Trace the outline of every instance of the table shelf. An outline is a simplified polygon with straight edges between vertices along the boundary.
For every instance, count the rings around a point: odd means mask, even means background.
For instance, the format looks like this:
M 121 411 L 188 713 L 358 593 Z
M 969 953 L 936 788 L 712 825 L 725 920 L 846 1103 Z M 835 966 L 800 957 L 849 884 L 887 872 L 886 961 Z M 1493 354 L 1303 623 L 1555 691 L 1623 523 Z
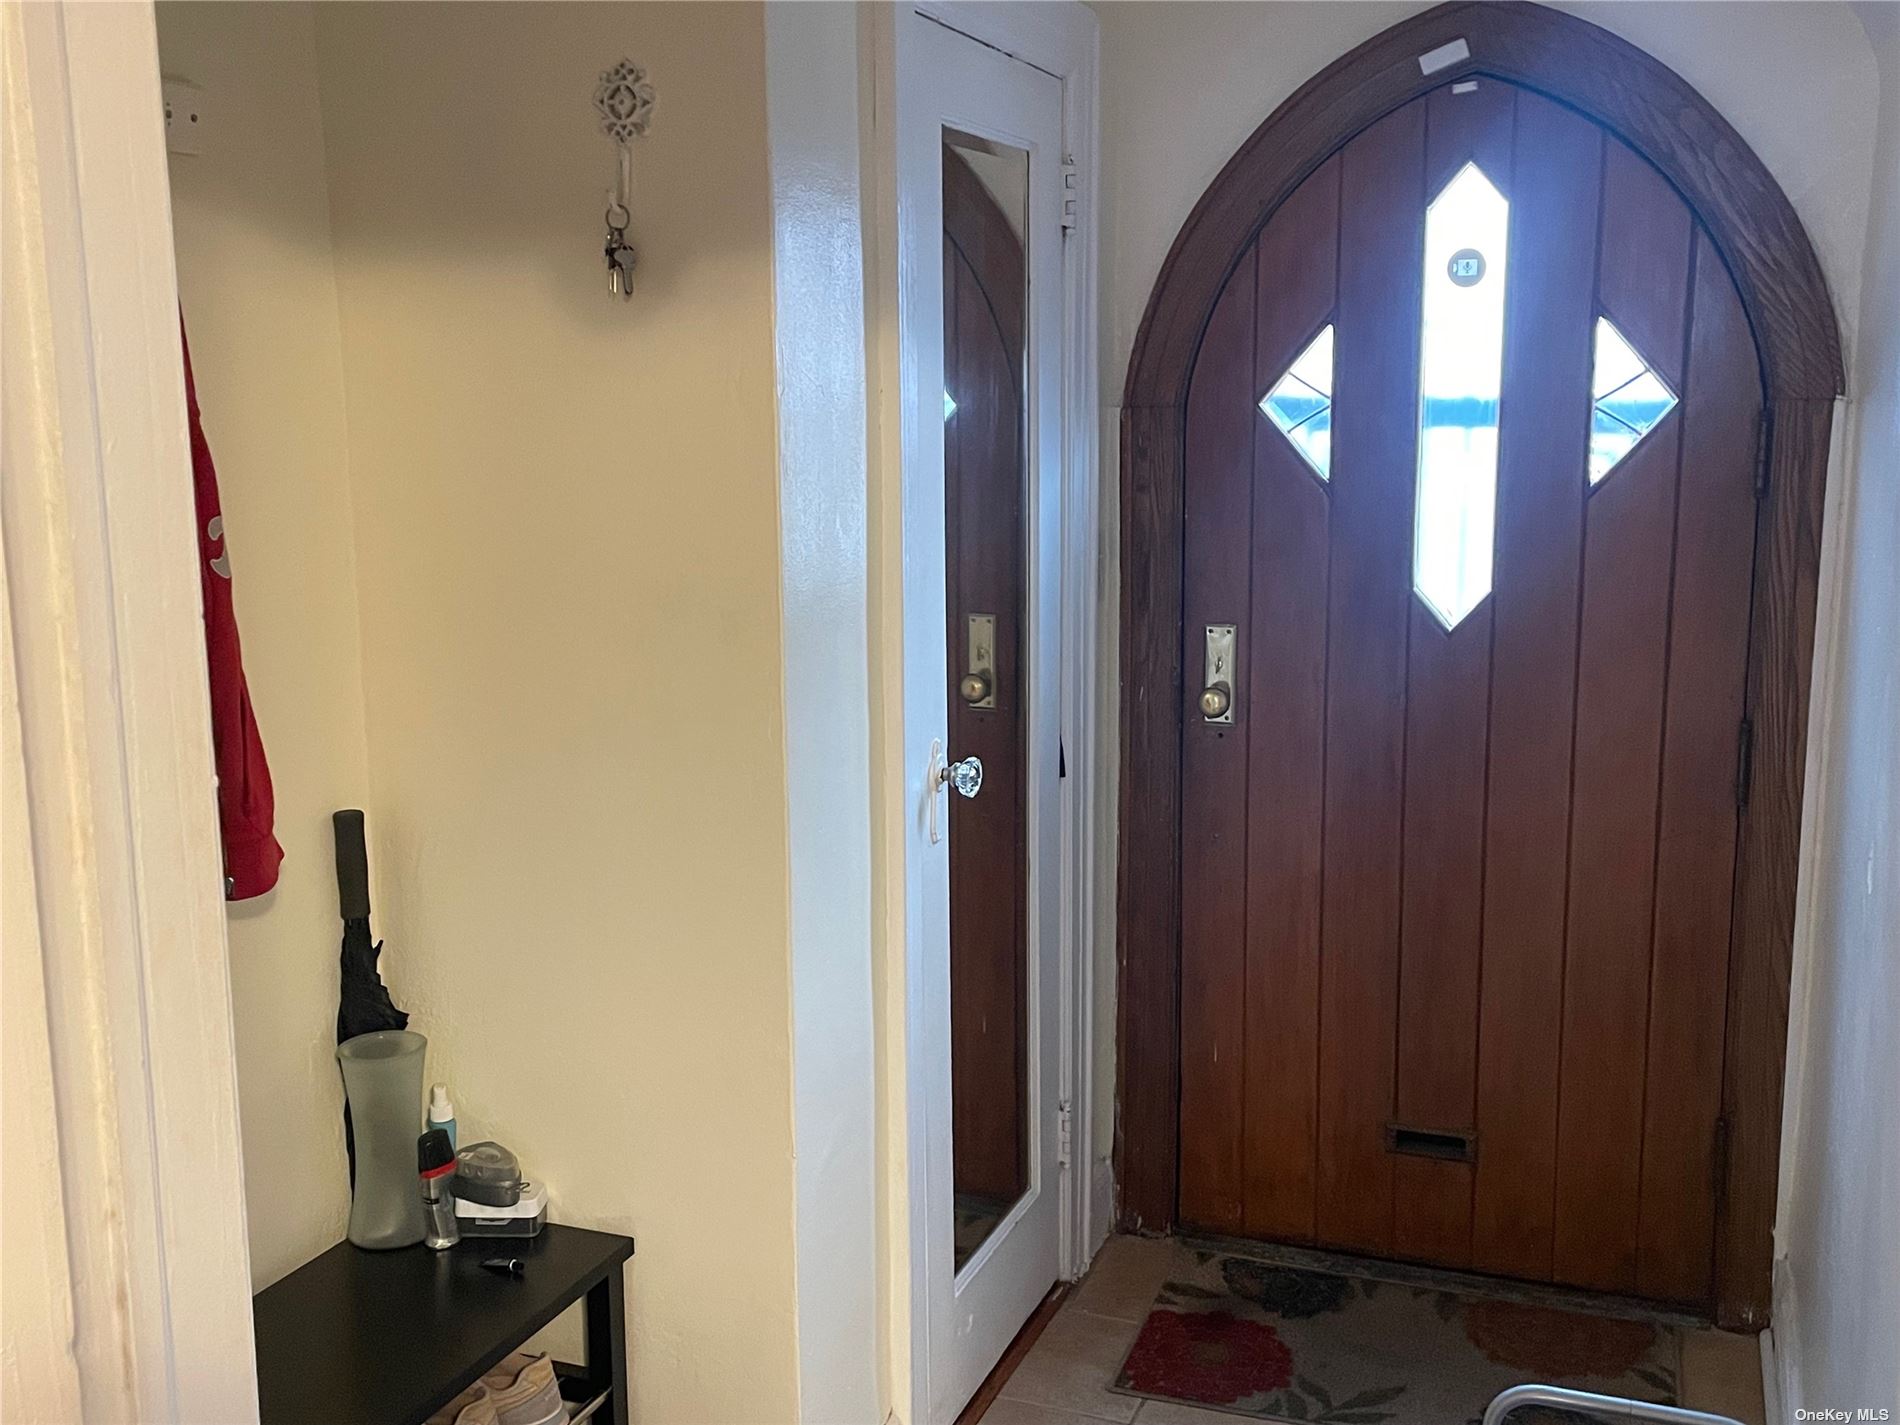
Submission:
M 594 1403 L 590 1418 L 601 1425 L 626 1425 L 628 1411 L 625 1361 L 624 1266 L 635 1250 L 630 1237 L 550 1224 L 534 1239 L 471 1238 L 442 1253 L 419 1247 L 372 1253 L 342 1242 L 256 1295 L 252 1304 L 262 1425 L 420 1425 L 577 1300 L 585 1303 L 587 1363 L 560 1366 L 564 1399 Z M 522 1278 L 484 1270 L 482 1259 L 515 1255 L 526 1262 Z

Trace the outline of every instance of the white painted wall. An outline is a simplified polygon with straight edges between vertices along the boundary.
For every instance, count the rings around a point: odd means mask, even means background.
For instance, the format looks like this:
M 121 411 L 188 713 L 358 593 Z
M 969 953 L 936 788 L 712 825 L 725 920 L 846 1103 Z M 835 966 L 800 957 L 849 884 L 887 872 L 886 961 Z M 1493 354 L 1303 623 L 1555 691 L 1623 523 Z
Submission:
M 1818 675 L 1809 803 L 1814 824 L 1794 998 L 1777 1245 L 1775 1338 L 1783 1410 L 1870 1407 L 1900 1412 L 1900 1030 L 1900 626 L 1900 6 L 1862 6 L 1881 75 L 1876 161 L 1858 338 L 1853 350 L 1829 580 L 1838 599 L 1817 640 L 1828 656 Z
M 1100 3 L 1105 71 L 1103 126 L 1104 403 L 1118 405 L 1132 342 L 1161 263 L 1193 205 L 1240 143 L 1305 80 L 1348 50 L 1428 5 L 1407 0 L 1250 0 L 1151 0 L 1147 3 Z M 1859 270 L 1866 223 L 1876 76 L 1857 14 L 1840 0 L 1789 3 L 1769 0 L 1573 0 L 1556 6 L 1613 31 L 1675 68 L 1736 127 L 1782 184 L 1814 240 L 1843 318 L 1850 327 L 1858 310 Z
M 1119 405 L 1133 339 L 1167 251 L 1194 204 L 1236 148 L 1300 84 L 1341 54 L 1426 5 L 1404 0 L 1222 3 L 1194 0 L 1112 3 L 1094 3 L 1101 22 L 1104 69 L 1102 194 L 1103 356 L 1104 647 L 1115 649 L 1119 616 L 1117 496 Z M 1782 184 L 1813 239 L 1850 343 L 1859 313 L 1878 78 L 1858 15 L 1840 0 L 1805 3 L 1655 0 L 1574 0 L 1557 6 L 1610 29 L 1674 67 L 1732 122 Z M 1097 1146 L 1105 1154 L 1112 1140 L 1115 955 L 1112 846 L 1103 865 L 1097 929 Z M 1114 670 L 1109 670 L 1104 748 L 1117 746 Z
M 283 861 L 274 891 L 227 907 L 245 1164 L 254 1286 L 266 1286 L 343 1236 L 349 1203 L 341 1119 L 343 1093 L 334 1058 L 339 923 L 330 812 L 366 803 L 369 787 L 340 333 L 316 66 L 314 14 L 311 4 L 166 3 L 156 9 L 163 69 L 200 85 L 207 105 L 202 154 L 170 157 L 176 261 L 204 425 L 216 461 L 248 683 L 270 763 Z
M 796 1164 L 796 1279 L 801 1420 L 813 1425 L 881 1419 L 889 1371 L 879 1316 L 878 1152 L 873 987 L 866 328 L 860 154 L 858 14 L 842 0 L 765 7 L 766 87 L 771 186 L 779 460 L 779 553 L 784 661 L 786 822 L 789 851 L 791 1012 Z

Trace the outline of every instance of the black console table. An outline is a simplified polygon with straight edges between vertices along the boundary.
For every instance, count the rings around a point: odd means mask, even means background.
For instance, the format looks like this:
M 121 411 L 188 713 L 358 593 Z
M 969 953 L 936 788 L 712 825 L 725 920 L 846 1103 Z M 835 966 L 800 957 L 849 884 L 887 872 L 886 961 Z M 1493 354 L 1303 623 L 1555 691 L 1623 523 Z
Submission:
M 472 1239 L 442 1253 L 419 1246 L 387 1252 L 368 1252 L 342 1242 L 254 1297 L 254 1324 L 261 1421 L 275 1425 L 420 1425 L 575 1301 L 584 1300 L 586 1365 L 557 1364 L 563 1396 L 579 1405 L 598 1403 L 589 1418 L 604 1425 L 625 1425 L 628 1419 L 623 1267 L 635 1250 L 629 1237 L 549 1224 L 536 1239 Z M 516 1279 L 483 1269 L 482 1259 L 507 1256 L 523 1258 L 525 1273 Z

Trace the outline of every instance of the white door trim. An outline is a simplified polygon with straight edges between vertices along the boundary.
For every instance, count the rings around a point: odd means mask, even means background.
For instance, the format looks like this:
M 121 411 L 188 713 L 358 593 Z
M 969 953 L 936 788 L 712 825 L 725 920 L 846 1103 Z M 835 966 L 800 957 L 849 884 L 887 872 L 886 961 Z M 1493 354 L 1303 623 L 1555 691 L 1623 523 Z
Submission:
M 1062 82 L 1063 144 L 1072 170 L 1075 225 L 1063 247 L 1061 608 L 1060 727 L 1066 775 L 1060 783 L 1060 1096 L 1069 1106 L 1070 1146 L 1058 1186 L 1060 1273 L 1070 1280 L 1083 1272 L 1103 1229 L 1093 1203 L 1094 917 L 1095 873 L 1105 829 L 1098 795 L 1099 531 L 1096 226 L 1099 40 L 1095 15 L 1075 0 L 972 3 L 968 0 L 903 0 L 867 14 L 867 47 L 872 55 L 874 140 L 866 171 L 876 235 L 872 298 L 874 505 L 873 533 L 878 611 L 874 650 L 879 783 L 886 795 L 876 819 L 887 986 L 881 998 L 887 1027 L 885 1120 L 892 1133 L 887 1182 L 892 1391 L 902 1419 L 925 1421 L 929 1403 L 925 1105 L 924 1010 L 906 916 L 913 876 L 903 848 L 917 771 L 904 756 L 902 613 L 903 408 L 910 360 L 898 326 L 902 269 L 896 213 L 901 204 L 895 27 L 910 9 L 1047 72 Z
M 817 1425 L 879 1418 L 876 1018 L 873 986 L 871 708 L 867 652 L 868 608 L 865 315 L 857 15 L 849 5 L 765 6 L 767 123 L 773 218 L 773 278 L 779 460 L 779 537 L 789 891 L 795 1244 L 799 1419 Z
M 72 1319 L 72 1364 L 86 1419 L 252 1421 L 257 1415 L 236 1079 L 198 568 L 153 8 L 66 3 L 6 7 L 7 155 L 4 561 L 25 781 L 17 815 L 30 847 L 44 987 Z

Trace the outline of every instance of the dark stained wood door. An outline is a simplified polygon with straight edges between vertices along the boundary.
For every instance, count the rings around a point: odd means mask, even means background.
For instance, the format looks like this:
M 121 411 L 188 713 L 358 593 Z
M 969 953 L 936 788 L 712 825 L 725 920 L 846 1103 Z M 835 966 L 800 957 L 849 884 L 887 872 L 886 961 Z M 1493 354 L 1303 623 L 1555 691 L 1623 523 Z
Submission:
M 1436 90 L 1382 118 L 1322 164 L 1276 212 L 1226 284 L 1195 363 L 1186 413 L 1179 1204 L 1186 1225 L 1694 1303 L 1711 1299 L 1732 891 L 1747 734 L 1743 721 L 1762 395 L 1756 351 L 1731 278 L 1685 204 L 1656 171 L 1603 129 L 1537 94 L 1483 78 Z M 1483 571 L 1475 598 L 1432 597 L 1445 487 L 1421 484 L 1421 423 L 1482 421 L 1483 400 L 1433 387 L 1420 334 L 1439 268 L 1427 266 L 1428 214 L 1471 164 L 1508 208 L 1506 251 L 1462 249 L 1440 265 L 1454 286 L 1502 286 L 1501 355 L 1492 357 L 1494 417 L 1458 449 L 1494 451 L 1495 491 L 1459 484 L 1461 569 Z M 1208 626 L 1237 627 L 1231 722 L 1208 720 L 1200 700 Z M 1282 386 L 1330 333 L 1329 390 Z M 1468 359 L 1482 337 L 1462 327 L 1448 341 Z M 1330 431 L 1291 422 L 1319 409 Z
M 1022 640 L 1024 569 L 1025 432 L 1023 402 L 1025 266 L 1022 236 L 956 144 L 945 142 L 944 163 L 944 296 L 947 678 L 950 756 L 980 758 L 984 771 L 982 790 L 975 798 L 948 796 L 953 1174 L 959 1214 L 959 1266 L 1028 1186 L 1026 863 Z M 970 698 L 962 681 L 972 674 L 971 618 L 989 620 L 991 668 L 982 697 Z

